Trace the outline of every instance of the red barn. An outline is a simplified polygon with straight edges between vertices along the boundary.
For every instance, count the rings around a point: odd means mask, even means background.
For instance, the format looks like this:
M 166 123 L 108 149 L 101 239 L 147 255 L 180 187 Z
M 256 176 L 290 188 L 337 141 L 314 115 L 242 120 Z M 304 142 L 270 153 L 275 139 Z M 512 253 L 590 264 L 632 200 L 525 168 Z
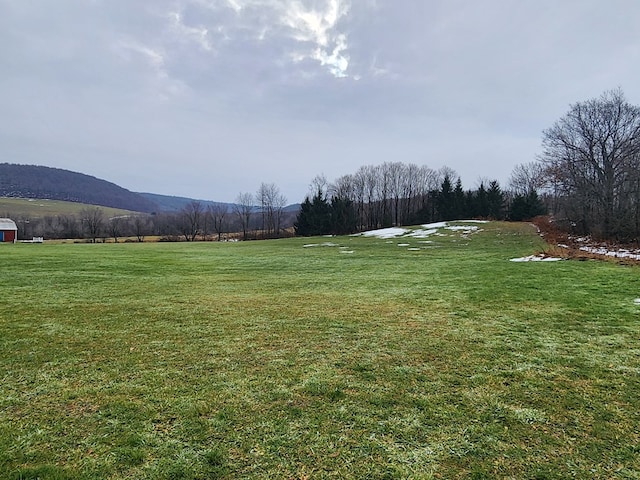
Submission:
M 5 242 L 10 242 L 15 243 L 17 239 L 17 227 L 14 221 L 7 218 L 0 218 L 0 243 Z

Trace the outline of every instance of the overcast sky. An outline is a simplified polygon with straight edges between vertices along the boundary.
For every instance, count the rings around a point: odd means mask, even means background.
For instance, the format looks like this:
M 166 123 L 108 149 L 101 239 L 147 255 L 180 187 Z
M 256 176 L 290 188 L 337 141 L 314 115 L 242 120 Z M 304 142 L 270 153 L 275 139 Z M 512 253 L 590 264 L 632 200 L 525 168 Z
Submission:
M 640 105 L 640 0 L 20 0 L 0 0 L 0 162 L 47 165 L 100 177 L 133 191 L 233 202 L 240 192 L 255 192 L 262 183 L 275 183 L 291 203 L 303 201 L 313 177 L 323 173 L 330 181 L 366 165 L 395 161 L 455 169 L 467 188 L 475 188 L 479 178 L 497 179 L 505 186 L 514 165 L 534 160 L 540 151 L 541 133 L 567 112 L 570 104 L 600 96 L 605 91 L 621 87 L 630 103 Z

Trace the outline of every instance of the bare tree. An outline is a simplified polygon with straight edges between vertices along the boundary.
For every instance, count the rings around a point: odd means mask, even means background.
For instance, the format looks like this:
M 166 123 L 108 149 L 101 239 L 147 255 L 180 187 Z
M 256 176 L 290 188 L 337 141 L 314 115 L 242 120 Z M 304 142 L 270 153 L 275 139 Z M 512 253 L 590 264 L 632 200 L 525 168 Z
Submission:
M 639 231 L 628 232 L 628 222 L 638 217 L 638 171 L 640 167 L 640 108 L 629 104 L 625 99 L 622 90 L 606 91 L 600 98 L 573 104 L 568 113 L 543 134 L 543 153 L 542 158 L 553 181 L 561 185 L 564 199 L 563 208 L 568 221 L 575 225 L 584 233 L 589 233 L 606 238 L 638 237 Z
M 321 191 L 326 198 L 327 195 L 327 191 L 329 187 L 329 182 L 324 174 L 319 174 L 312 180 L 309 189 L 309 197 L 311 197 Z
M 108 223 L 108 229 L 109 235 L 113 238 L 115 243 L 118 243 L 118 239 L 122 234 L 124 223 L 123 221 L 125 217 L 119 216 L 109 218 Z
M 251 217 L 254 210 L 254 199 L 252 193 L 240 193 L 236 199 L 235 208 L 235 212 L 240 222 L 243 233 L 243 239 L 247 241 Z
M 517 194 L 526 195 L 533 191 L 537 192 L 546 184 L 545 175 L 545 169 L 543 164 L 539 162 L 531 162 L 520 164 L 515 166 L 510 176 L 509 183 L 510 189 Z M 490 182 L 484 181 L 485 186 Z
M 217 204 L 209 206 L 208 212 L 212 222 L 214 230 L 217 234 L 218 241 L 220 241 L 223 233 L 225 233 L 227 226 L 227 219 L 228 209 L 227 205 L 223 204 Z
M 191 201 L 180 211 L 179 222 L 180 233 L 184 236 L 186 241 L 194 241 L 201 231 L 204 213 L 204 209 L 201 203 L 197 201 Z
M 98 207 L 91 207 L 89 208 L 85 208 L 80 211 L 81 222 L 86 233 L 93 243 L 96 243 L 96 240 L 102 232 L 104 225 L 104 213 L 102 209 Z
M 282 229 L 282 223 L 284 212 L 284 208 L 286 205 L 287 200 L 285 196 L 278 191 L 273 198 L 273 212 L 274 230 L 277 237 L 279 237 Z
M 133 217 L 132 222 L 131 228 L 138 241 L 139 242 L 143 242 L 146 235 L 148 235 L 151 229 L 151 226 L 148 217 L 145 215 L 137 215 Z

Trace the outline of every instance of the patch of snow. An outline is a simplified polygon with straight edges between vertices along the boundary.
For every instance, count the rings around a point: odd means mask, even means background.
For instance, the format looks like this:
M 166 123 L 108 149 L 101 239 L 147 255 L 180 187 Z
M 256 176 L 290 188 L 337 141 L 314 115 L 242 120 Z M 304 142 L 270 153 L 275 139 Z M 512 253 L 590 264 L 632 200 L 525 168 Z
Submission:
M 538 255 L 529 255 L 531 256 L 510 259 L 511 262 L 554 262 L 563 260 L 562 258 L 552 257 L 546 257 Z
M 425 224 L 421 225 L 423 228 L 428 229 L 436 229 L 443 228 L 447 226 L 448 222 L 434 222 L 436 223 Z
M 437 229 L 433 228 L 434 229 L 417 229 L 412 231 L 408 234 L 406 235 L 407 237 L 420 238 L 426 238 L 429 236 L 437 233 Z
M 387 228 L 364 232 L 360 235 L 367 237 L 375 237 L 383 239 L 394 238 L 406 234 L 409 230 L 403 228 L 395 227 Z
M 635 253 L 629 250 L 624 249 L 616 250 L 609 250 L 604 247 L 588 247 L 580 247 L 580 250 L 589 253 L 607 256 L 617 258 L 626 258 L 636 260 L 640 260 L 640 253 Z
M 455 231 L 463 231 L 466 233 L 474 232 L 479 230 L 479 227 L 475 226 L 446 226 L 445 228 L 446 230 Z
M 453 222 L 448 222 L 444 221 L 421 225 L 422 228 L 412 229 L 396 227 L 392 227 L 363 232 L 354 236 L 374 237 L 384 239 L 396 238 L 401 236 L 419 238 L 425 238 L 431 235 L 446 236 L 446 235 L 437 231 L 440 229 L 446 229 L 452 231 L 461 231 L 467 234 L 479 231 L 479 227 L 467 225 L 448 225 L 451 223 L 487 223 L 487 221 L 481 220 L 457 220 Z
M 340 253 L 343 254 L 352 254 L 355 252 L 352 250 L 340 250 Z
M 635 300 L 634 298 L 634 304 L 639 305 L 640 305 L 640 298 L 636 298 Z
M 303 245 L 303 248 L 318 247 L 318 246 L 331 247 L 335 247 L 340 245 L 330 242 L 325 242 L 321 244 L 307 244 Z
M 411 245 L 407 243 L 400 243 L 396 245 L 399 247 L 408 247 Z
M 422 250 L 419 248 L 415 248 L 416 247 L 412 248 L 409 248 L 406 250 L 411 251 L 418 251 Z

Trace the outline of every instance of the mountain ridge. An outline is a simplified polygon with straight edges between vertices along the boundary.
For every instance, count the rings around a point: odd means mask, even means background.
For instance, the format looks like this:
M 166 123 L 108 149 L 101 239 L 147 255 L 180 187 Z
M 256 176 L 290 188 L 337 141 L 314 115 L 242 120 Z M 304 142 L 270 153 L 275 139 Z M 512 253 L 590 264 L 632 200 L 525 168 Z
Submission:
M 64 169 L 38 165 L 30 165 L 6 163 L 0 163 L 0 197 L 17 198 L 60 200 L 121 209 L 145 213 L 176 212 L 195 201 L 201 203 L 204 207 L 213 206 L 222 206 L 232 210 L 237 204 L 142 192 L 132 192 L 114 183 L 89 175 Z M 300 204 L 291 204 L 284 208 L 284 212 L 298 212 Z
M 0 163 L 0 196 L 7 197 L 60 200 L 117 208 L 147 213 L 151 213 L 159 210 L 157 205 L 141 195 L 123 188 L 111 182 L 88 175 L 68 170 L 38 165 L 26 165 L 6 163 Z

